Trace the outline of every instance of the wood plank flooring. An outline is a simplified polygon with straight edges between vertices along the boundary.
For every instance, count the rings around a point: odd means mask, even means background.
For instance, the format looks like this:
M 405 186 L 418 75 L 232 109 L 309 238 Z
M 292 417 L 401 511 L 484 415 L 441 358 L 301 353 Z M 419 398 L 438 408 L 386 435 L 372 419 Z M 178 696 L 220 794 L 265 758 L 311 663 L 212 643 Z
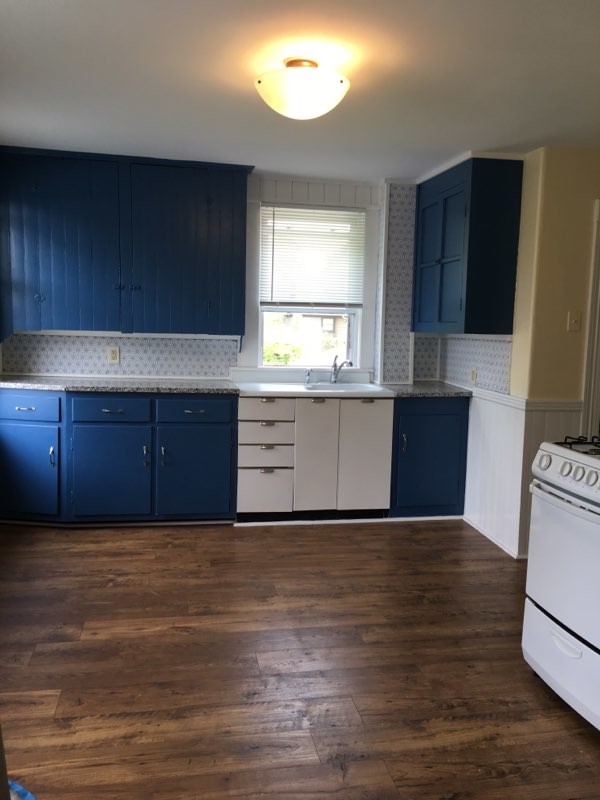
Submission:
M 0 715 L 10 776 L 30 789 L 41 800 L 328 800 L 598 800 L 600 796 L 600 733 L 578 716 L 533 674 L 522 658 L 520 644 L 525 568 L 463 522 L 443 521 L 248 527 L 210 526 L 84 529 L 0 526 Z

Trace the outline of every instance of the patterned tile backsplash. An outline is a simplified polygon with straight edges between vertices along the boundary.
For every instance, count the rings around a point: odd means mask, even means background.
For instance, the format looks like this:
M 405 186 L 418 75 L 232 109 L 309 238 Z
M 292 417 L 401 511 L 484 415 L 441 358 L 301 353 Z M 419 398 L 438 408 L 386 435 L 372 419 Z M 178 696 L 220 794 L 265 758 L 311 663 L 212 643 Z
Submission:
M 504 337 L 459 336 L 439 337 L 423 336 L 415 335 L 414 380 L 431 380 L 436 379 L 438 346 L 439 342 L 439 379 L 452 384 L 467 387 L 476 387 L 504 394 L 509 394 L 510 371 L 512 344 L 510 338 Z M 471 372 L 473 368 L 477 370 L 476 383 L 471 382 Z
M 383 369 L 382 382 L 393 383 L 401 383 L 410 381 L 411 366 L 410 339 L 413 263 L 414 229 L 416 194 L 416 185 L 390 184 L 387 251 L 387 266 L 384 315 L 385 325 L 383 336 Z
M 102 336 L 15 334 L 2 344 L 2 368 L 4 373 L 15 374 L 95 376 L 122 376 L 205 377 L 228 378 L 229 368 L 237 364 L 238 342 L 232 339 L 218 339 Z M 108 364 L 107 348 L 114 346 L 120 347 L 120 364 Z

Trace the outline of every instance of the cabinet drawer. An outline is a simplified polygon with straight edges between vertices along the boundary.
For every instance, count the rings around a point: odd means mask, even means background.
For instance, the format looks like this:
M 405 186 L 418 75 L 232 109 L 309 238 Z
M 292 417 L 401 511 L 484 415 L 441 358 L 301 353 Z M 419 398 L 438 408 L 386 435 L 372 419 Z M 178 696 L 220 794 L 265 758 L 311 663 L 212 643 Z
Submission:
M 244 397 L 239 399 L 238 420 L 282 420 L 293 421 L 295 417 L 295 398 L 261 397 Z
M 293 467 L 294 461 L 294 445 L 252 444 L 250 445 L 241 445 L 238 449 L 238 467 Z
M 238 469 L 238 480 L 237 511 L 241 513 L 248 512 L 260 513 L 265 512 L 291 512 L 293 503 L 293 477 L 294 471 L 290 469 L 274 469 L 264 468 L 267 472 L 259 469 Z
M 240 421 L 238 431 L 238 440 L 239 444 L 294 444 L 294 423 L 269 420 L 263 421 Z
M 21 420 L 60 421 L 60 397 L 44 394 L 19 393 L 0 391 L 0 418 Z
M 133 397 L 116 393 L 115 395 L 92 395 L 88 397 L 73 397 L 72 402 L 73 422 L 92 422 L 105 421 L 113 423 L 124 422 L 148 422 L 151 418 L 151 399 L 143 397 Z
M 235 400 L 231 397 L 209 397 L 193 394 L 185 398 L 161 398 L 156 400 L 156 413 L 158 422 L 188 422 L 193 423 L 212 422 L 228 422 L 232 420 Z

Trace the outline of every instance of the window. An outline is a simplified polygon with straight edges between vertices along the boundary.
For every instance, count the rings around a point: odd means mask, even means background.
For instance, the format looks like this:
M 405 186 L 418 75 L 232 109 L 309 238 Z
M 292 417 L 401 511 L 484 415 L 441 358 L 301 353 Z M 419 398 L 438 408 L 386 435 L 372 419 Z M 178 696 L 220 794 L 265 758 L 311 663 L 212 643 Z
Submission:
M 356 363 L 363 303 L 366 214 L 364 210 L 350 210 L 280 207 L 262 205 L 260 215 L 260 271 L 259 284 L 262 354 L 262 365 L 330 366 L 336 354 L 340 360 L 350 359 Z

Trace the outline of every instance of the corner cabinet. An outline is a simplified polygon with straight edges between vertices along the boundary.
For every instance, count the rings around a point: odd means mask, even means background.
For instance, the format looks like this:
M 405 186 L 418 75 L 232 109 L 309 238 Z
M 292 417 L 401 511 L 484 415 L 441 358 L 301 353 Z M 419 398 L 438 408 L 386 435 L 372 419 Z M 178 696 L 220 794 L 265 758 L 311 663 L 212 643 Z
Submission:
M 12 288 L 1 297 L 1 332 L 3 338 L 16 330 L 70 330 L 229 335 L 244 334 L 246 209 L 247 176 L 251 167 L 55 152 L 0 147 L 0 167 L 4 176 L 0 186 L 0 273 L 3 284 Z
M 390 516 L 419 516 L 462 515 L 464 506 L 469 401 L 468 397 L 395 399 L 394 413 L 394 446 Z
M 420 332 L 488 334 L 511 334 L 512 329 L 521 201 L 522 162 L 514 160 L 473 158 L 420 184 L 418 188 L 415 239 L 415 256 L 413 298 L 413 331 Z
M 121 519 L 147 521 L 166 519 L 233 519 L 235 511 L 236 396 L 195 394 L 170 397 L 88 393 L 71 395 L 71 448 L 68 515 L 74 519 Z
M 63 395 L 46 392 L 24 391 L 0 391 L 0 398 L 0 518 L 24 518 L 55 519 L 59 515 L 61 506 L 61 471 L 63 467 L 61 459 Z

